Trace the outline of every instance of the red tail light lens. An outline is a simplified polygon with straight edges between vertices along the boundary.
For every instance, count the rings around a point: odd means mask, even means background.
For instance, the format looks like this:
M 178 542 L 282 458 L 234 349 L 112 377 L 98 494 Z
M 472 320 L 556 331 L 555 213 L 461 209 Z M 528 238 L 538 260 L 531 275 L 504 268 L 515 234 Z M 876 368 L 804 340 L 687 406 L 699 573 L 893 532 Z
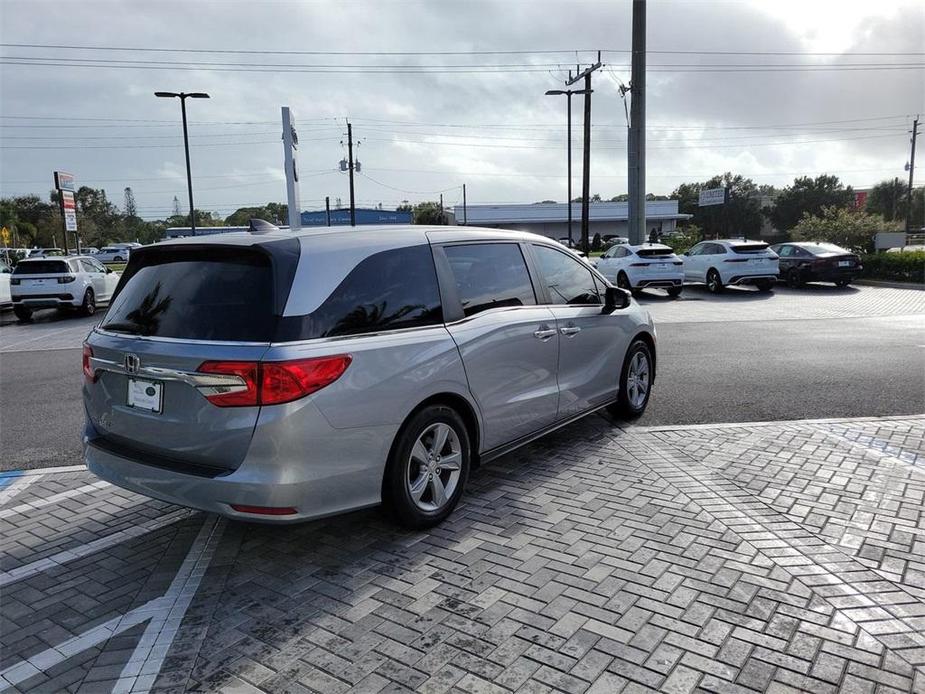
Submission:
M 292 401 L 304 397 L 325 387 L 339 378 L 345 371 L 353 359 L 348 355 L 339 355 L 335 356 L 282 362 L 262 362 L 261 404 L 278 404 Z
M 93 383 L 96 381 L 96 375 L 91 363 L 91 359 L 93 356 L 92 348 L 88 345 L 84 343 L 82 354 L 82 369 L 86 382 Z
M 348 355 L 333 356 L 277 362 L 233 362 L 213 361 L 202 363 L 199 372 L 234 375 L 242 378 L 248 389 L 237 392 L 206 395 L 207 399 L 215 405 L 224 407 L 270 405 L 286 403 L 302 398 L 323 388 L 337 380 L 345 371 L 353 359 Z

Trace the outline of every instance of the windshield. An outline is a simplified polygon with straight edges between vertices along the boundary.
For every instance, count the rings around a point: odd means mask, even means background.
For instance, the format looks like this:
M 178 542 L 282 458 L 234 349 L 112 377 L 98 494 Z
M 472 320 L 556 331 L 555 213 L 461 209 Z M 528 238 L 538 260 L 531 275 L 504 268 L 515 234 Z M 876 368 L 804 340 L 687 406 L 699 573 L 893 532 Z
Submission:
M 828 254 L 837 253 L 850 254 L 851 252 L 845 249 L 832 244 L 823 243 L 815 244 L 807 243 L 809 244 L 801 244 L 799 247 L 813 254 Z
M 734 253 L 752 253 L 766 251 L 768 247 L 766 243 L 753 243 L 751 244 L 739 244 L 731 246 Z

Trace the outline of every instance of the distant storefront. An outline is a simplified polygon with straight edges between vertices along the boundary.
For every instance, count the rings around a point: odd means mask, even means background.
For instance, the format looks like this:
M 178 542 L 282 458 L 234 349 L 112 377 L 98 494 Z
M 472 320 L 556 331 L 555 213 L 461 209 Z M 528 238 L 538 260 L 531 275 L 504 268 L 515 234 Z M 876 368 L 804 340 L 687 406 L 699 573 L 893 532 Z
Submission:
M 372 208 L 355 208 L 356 225 L 401 224 L 412 224 L 412 215 L 410 211 L 383 210 Z M 327 226 L 328 222 L 326 210 L 319 211 L 302 211 L 301 216 L 301 223 L 303 227 Z M 331 226 L 350 225 L 350 209 L 339 208 L 330 210 L 330 222 Z

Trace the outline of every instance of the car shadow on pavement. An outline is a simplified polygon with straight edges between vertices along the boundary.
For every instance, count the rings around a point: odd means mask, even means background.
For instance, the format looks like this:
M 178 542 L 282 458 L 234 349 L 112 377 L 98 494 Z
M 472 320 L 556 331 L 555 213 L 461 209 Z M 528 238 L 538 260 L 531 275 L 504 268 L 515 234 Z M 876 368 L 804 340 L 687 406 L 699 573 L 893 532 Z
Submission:
M 4 326 L 13 325 L 47 324 L 70 320 L 83 316 L 76 310 L 60 310 L 53 308 L 48 309 L 39 309 L 35 310 L 30 321 L 20 322 L 12 311 L 3 311 L 0 315 L 0 327 Z M 102 318 L 103 312 L 98 311 L 98 318 Z
M 718 294 L 711 294 L 705 286 L 695 285 L 686 285 L 681 295 L 677 298 L 669 296 L 662 291 L 644 290 L 635 297 L 641 303 L 667 303 L 679 301 L 721 301 L 725 299 L 732 301 L 763 301 L 773 298 L 774 291 L 762 292 L 750 287 L 728 287 Z

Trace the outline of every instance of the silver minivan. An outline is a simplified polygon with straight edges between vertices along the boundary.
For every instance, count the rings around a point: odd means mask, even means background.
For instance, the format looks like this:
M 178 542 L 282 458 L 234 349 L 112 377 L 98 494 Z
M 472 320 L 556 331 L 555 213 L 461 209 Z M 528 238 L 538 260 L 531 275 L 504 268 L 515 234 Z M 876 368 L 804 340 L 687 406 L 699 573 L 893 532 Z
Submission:
M 289 523 L 384 503 L 402 524 L 421 529 L 443 520 L 459 501 L 471 469 L 604 406 L 622 416 L 640 416 L 648 402 L 655 375 L 655 330 L 648 312 L 556 241 L 527 233 L 465 227 L 388 226 L 291 232 L 237 233 L 181 239 L 133 250 L 105 319 L 89 334 L 83 352 L 86 464 L 98 477 L 144 495 L 241 519 Z

